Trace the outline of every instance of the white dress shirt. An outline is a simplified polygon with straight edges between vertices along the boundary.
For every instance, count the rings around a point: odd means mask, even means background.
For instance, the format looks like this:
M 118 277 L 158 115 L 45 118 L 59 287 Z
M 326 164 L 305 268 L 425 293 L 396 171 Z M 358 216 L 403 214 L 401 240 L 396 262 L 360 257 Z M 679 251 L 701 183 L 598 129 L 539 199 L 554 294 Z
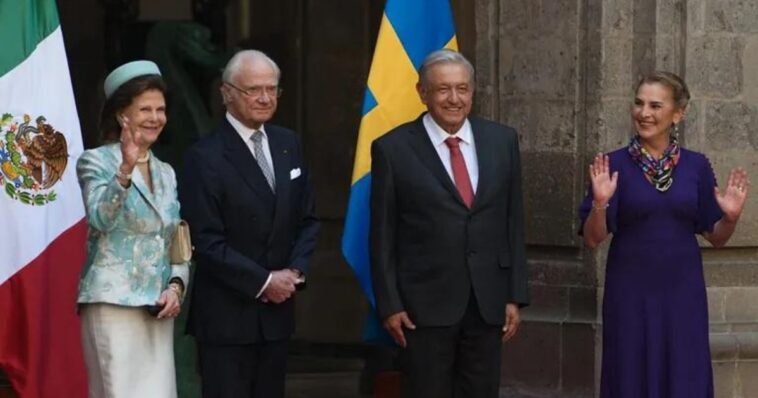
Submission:
M 267 164 L 272 172 L 275 172 L 273 165 L 271 153 L 267 136 L 264 125 L 261 125 L 259 129 L 252 129 L 244 125 L 233 116 L 227 112 L 226 117 L 229 122 L 246 144 L 254 158 L 255 157 L 254 148 L 254 143 L 251 138 L 255 131 L 261 131 L 262 135 L 262 147 Z
M 429 137 L 453 184 L 455 184 L 450 157 L 450 151 L 445 141 L 448 137 L 456 137 L 460 139 L 460 149 L 464 159 L 474 193 L 476 194 L 479 174 L 475 143 L 473 133 L 468 119 L 466 119 L 460 129 L 452 135 L 448 133 L 436 123 L 428 112 L 422 119 L 424 126 Z

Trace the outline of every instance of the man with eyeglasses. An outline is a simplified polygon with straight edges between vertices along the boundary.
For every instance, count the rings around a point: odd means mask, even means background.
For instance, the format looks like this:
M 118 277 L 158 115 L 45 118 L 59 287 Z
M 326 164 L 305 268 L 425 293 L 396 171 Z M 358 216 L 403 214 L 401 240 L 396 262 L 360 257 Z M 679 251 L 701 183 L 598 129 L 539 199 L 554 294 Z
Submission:
M 179 194 L 183 217 L 190 223 L 196 268 L 188 321 L 188 331 L 197 341 L 203 397 L 283 398 L 288 341 L 294 330 L 294 297 L 297 288 L 303 286 L 310 258 L 315 247 L 319 224 L 315 215 L 312 189 L 296 135 L 293 131 L 268 123 L 276 110 L 281 90 L 278 86 L 280 71 L 276 63 L 259 50 L 245 50 L 234 55 L 223 72 L 222 97 L 227 111 L 224 119 L 214 132 L 194 145 L 186 156 Z

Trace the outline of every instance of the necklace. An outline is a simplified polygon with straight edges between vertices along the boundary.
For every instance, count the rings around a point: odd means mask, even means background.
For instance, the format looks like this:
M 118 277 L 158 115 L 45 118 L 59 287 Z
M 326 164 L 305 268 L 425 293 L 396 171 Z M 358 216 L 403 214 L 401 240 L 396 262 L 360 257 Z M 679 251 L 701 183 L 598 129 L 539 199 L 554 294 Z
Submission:
M 150 157 L 150 152 L 146 152 L 145 156 L 143 157 L 138 157 L 137 162 L 138 163 L 146 163 L 149 161 Z

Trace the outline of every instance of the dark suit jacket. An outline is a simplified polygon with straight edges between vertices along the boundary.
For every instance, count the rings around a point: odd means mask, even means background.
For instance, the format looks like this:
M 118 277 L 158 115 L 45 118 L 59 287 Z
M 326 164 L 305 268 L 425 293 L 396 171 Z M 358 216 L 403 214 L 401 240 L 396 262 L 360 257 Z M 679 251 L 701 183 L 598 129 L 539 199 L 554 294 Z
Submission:
M 255 298 L 271 271 L 290 267 L 306 274 L 310 257 L 314 251 L 319 225 L 315 215 L 313 197 L 308 175 L 295 134 L 290 130 L 270 124 L 265 125 L 275 172 L 276 194 L 272 193 L 255 159 L 244 142 L 230 124 L 225 120 L 212 134 L 196 143 L 187 153 L 179 192 L 182 216 L 189 222 L 194 248 L 195 273 L 188 319 L 188 332 L 204 343 L 240 344 L 289 338 L 294 329 L 294 304 L 292 298 L 281 304 L 265 304 Z
M 523 221 L 521 172 L 518 139 L 515 129 L 476 117 L 470 117 L 478 160 L 479 178 L 472 209 L 466 207 L 433 146 L 420 117 L 415 121 L 402 125 L 375 141 L 372 146 L 372 169 L 370 247 L 372 278 L 379 314 L 382 318 L 406 310 L 416 326 L 449 326 L 462 320 L 472 290 L 475 294 L 484 320 L 491 325 L 503 324 L 505 305 L 509 302 L 527 305 L 528 297 Z

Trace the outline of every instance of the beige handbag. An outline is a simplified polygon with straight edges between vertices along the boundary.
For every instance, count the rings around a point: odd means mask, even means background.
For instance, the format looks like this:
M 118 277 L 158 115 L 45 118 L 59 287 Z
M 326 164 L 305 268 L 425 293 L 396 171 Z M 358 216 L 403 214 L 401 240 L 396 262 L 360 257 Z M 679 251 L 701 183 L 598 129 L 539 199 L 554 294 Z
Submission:
M 171 243 L 170 250 L 170 264 L 181 264 L 189 262 L 192 257 L 192 248 L 189 225 L 185 220 L 181 220 L 178 224 Z

